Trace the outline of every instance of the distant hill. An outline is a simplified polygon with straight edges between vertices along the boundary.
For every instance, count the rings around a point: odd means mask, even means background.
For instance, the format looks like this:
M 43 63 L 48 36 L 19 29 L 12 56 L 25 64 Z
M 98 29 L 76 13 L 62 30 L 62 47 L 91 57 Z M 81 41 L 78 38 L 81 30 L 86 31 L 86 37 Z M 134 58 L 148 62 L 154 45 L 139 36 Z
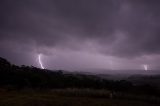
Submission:
M 136 94 L 138 94 L 142 93 L 148 95 L 155 95 L 160 96 L 160 89 L 153 85 L 159 82 L 160 76 L 153 77 L 133 76 L 126 78 L 122 78 L 122 76 L 118 75 L 119 76 L 106 75 L 100 74 L 102 75 L 96 75 L 87 73 L 75 72 L 69 72 L 61 70 L 52 70 L 42 69 L 32 66 L 27 66 L 23 65 L 21 66 L 17 66 L 12 64 L 4 58 L 0 58 L 0 88 L 10 89 L 14 89 L 16 90 L 29 88 L 32 89 L 62 89 L 69 88 L 92 89 L 105 89 L 116 92 L 128 92 Z M 146 83 L 143 81 L 147 81 L 148 78 L 149 83 Z M 154 81 L 152 82 L 149 81 Z
M 153 86 L 159 87 L 160 89 L 160 75 L 133 75 L 129 77 L 125 80 L 127 80 L 133 83 L 134 84 L 138 85 L 145 84 L 149 84 Z

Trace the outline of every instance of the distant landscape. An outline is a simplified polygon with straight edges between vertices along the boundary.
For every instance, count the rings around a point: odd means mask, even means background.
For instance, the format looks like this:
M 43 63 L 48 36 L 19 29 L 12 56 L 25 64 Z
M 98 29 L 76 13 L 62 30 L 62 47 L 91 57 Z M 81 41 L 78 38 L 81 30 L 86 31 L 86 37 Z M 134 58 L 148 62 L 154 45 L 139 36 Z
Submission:
M 52 70 L 42 69 L 31 66 L 17 66 L 11 63 L 4 58 L 0 58 L 0 94 L 4 96 L 0 96 L 0 106 L 22 106 L 20 105 L 27 106 L 36 106 L 34 105 L 43 106 L 76 106 L 82 106 L 80 105 L 89 106 L 113 106 L 115 105 L 134 106 L 135 103 L 138 106 L 142 105 L 149 106 L 158 106 L 160 103 L 160 75 L 131 75 L 125 76 L 116 75 L 96 74 L 69 72 L 61 70 Z

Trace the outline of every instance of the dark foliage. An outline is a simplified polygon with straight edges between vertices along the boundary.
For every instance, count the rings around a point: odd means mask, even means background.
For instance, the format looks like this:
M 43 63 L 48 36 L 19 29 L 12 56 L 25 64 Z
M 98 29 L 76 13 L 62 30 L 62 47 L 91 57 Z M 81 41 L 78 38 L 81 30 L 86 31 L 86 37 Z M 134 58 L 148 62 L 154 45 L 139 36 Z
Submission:
M 129 92 L 134 93 L 140 93 L 150 95 L 159 95 L 159 90 L 156 88 L 152 86 L 148 85 L 137 85 L 139 86 L 134 85 L 130 82 L 124 80 L 116 81 L 108 80 L 99 78 L 99 77 L 92 75 L 72 74 L 64 74 L 63 71 L 52 71 L 45 69 L 41 69 L 31 66 L 32 67 L 21 65 L 23 66 L 19 66 L 13 65 L 5 59 L 1 58 L 0 59 L 0 87 L 4 87 L 8 89 L 16 89 L 16 90 L 25 88 L 40 89 L 44 89 L 63 88 L 83 88 L 102 89 L 107 89 L 113 91 Z

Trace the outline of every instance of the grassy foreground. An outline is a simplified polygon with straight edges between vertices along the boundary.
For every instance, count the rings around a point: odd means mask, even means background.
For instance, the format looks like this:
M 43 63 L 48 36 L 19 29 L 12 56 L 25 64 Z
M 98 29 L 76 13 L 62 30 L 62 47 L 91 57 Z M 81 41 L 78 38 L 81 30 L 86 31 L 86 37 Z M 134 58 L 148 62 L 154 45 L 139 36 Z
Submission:
M 46 91 L 38 90 L 33 90 L 13 91 L 0 91 L 0 106 L 136 106 L 160 106 L 160 99 L 156 97 L 139 96 L 126 94 L 117 93 L 113 95 L 113 98 L 110 97 L 110 92 L 105 90 L 101 90 L 79 89 L 61 89 L 56 90 L 50 90 Z

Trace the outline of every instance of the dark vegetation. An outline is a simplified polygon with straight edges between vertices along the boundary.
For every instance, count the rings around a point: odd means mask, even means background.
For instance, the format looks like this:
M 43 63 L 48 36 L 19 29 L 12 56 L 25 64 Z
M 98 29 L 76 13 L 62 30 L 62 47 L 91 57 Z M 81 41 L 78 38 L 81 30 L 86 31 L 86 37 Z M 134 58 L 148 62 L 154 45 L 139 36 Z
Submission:
M 127 94 L 117 93 L 114 98 L 110 98 L 109 96 L 110 92 L 105 90 L 103 90 L 97 89 L 99 90 L 91 89 L 54 89 L 52 90 L 30 90 L 26 90 L 14 91 L 16 90 L 8 91 L 0 91 L 0 106 L 136 106 L 159 106 L 160 103 L 159 98 L 150 96 L 151 97 L 145 96 L 131 95 Z
M 55 106 L 64 106 L 69 102 L 73 101 L 73 103 L 68 105 L 73 106 L 75 105 L 80 106 L 86 103 L 86 106 L 97 106 L 93 103 L 101 104 L 101 106 L 110 105 L 108 106 L 116 105 L 120 104 L 125 106 L 126 100 L 129 106 L 133 105 L 136 99 L 136 105 L 147 105 L 146 103 L 153 103 L 160 104 L 160 89 L 152 84 L 146 83 L 136 84 L 127 80 L 109 80 L 101 78 L 95 75 L 88 75 L 71 73 L 67 73 L 61 70 L 52 70 L 42 69 L 31 66 L 32 67 L 21 65 L 23 66 L 17 66 L 12 64 L 5 59 L 0 57 L 0 94 L 4 96 L 0 98 L 0 105 L 7 106 L 13 105 L 15 101 L 16 101 L 15 106 L 25 105 L 24 101 L 29 102 L 28 105 L 33 106 L 37 105 L 42 106 L 50 106 L 53 102 Z M 107 98 L 110 100 L 106 103 Z M 138 103 L 141 101 L 145 101 L 146 102 Z M 16 98 L 17 100 L 12 100 Z M 10 103 L 8 105 L 5 103 Z
M 0 58 L 0 86 L 1 88 L 14 89 L 22 89 L 26 88 L 37 89 L 45 89 L 72 88 L 82 88 L 101 89 L 106 89 L 112 91 L 128 92 L 132 93 L 143 94 L 160 96 L 160 89 L 152 85 L 148 84 L 135 85 L 128 81 L 122 80 L 115 81 L 111 80 L 103 79 L 93 75 L 72 74 L 64 74 L 63 71 L 52 71 L 44 69 L 40 69 L 32 66 L 31 67 L 22 65 L 21 67 L 14 65 L 7 61 L 6 59 Z

